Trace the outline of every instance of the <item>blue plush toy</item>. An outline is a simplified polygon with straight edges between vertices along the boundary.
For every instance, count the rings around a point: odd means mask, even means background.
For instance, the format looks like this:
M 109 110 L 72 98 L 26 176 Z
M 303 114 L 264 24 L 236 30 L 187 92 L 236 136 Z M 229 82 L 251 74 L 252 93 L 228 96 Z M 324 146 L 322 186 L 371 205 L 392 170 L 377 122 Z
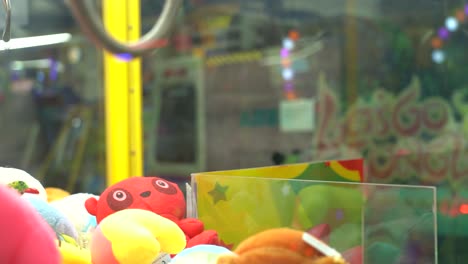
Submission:
M 36 210 L 55 232 L 59 238 L 64 235 L 72 238 L 76 241 L 78 241 L 78 235 L 76 230 L 72 222 L 64 215 L 58 210 L 42 199 L 36 195 L 24 194 L 23 193 L 22 198 L 28 201 Z

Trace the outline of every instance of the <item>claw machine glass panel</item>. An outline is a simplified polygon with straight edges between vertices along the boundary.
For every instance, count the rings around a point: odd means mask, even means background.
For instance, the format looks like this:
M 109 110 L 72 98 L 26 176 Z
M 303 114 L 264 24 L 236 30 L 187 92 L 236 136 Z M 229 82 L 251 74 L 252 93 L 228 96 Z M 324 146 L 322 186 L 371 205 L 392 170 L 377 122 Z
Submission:
M 71 192 L 99 192 L 105 185 L 104 121 L 101 52 L 88 41 L 80 31 L 64 1 L 41 1 L 19 0 L 11 2 L 12 15 L 11 24 L 11 41 L 0 43 L 0 121 L 0 166 L 19 168 L 28 172 L 39 180 L 47 187 L 58 187 Z M 5 13 L 2 8 L 0 15 L 0 29 L 5 27 Z
M 465 160 L 467 156 L 467 98 L 468 76 L 466 44 L 467 40 L 468 2 L 455 0 L 388 1 L 382 0 L 311 1 L 307 0 L 202 0 L 186 2 L 170 39 L 172 44 L 147 60 L 175 60 L 181 57 L 194 57 L 202 61 L 204 99 L 203 108 L 206 165 L 205 172 L 315 161 L 361 157 L 366 160 L 366 183 L 437 186 L 438 256 L 440 263 L 463 263 L 468 257 L 463 247 L 467 240 L 468 171 Z M 146 13 L 154 13 L 159 7 L 148 2 Z M 188 181 L 188 174 L 182 174 L 181 181 Z M 148 169 L 150 174 L 158 170 Z

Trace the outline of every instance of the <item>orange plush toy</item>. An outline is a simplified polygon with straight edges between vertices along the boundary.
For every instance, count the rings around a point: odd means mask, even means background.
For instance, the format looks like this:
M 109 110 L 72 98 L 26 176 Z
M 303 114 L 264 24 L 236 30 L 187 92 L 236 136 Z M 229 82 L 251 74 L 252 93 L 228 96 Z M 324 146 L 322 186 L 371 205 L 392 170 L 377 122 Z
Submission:
M 346 264 L 346 263 L 339 253 L 314 237 L 306 232 L 285 228 L 278 228 L 264 231 L 252 236 L 240 243 L 234 252 L 235 254 L 220 256 L 217 261 L 217 264 L 262 264 L 266 263 L 273 264 Z

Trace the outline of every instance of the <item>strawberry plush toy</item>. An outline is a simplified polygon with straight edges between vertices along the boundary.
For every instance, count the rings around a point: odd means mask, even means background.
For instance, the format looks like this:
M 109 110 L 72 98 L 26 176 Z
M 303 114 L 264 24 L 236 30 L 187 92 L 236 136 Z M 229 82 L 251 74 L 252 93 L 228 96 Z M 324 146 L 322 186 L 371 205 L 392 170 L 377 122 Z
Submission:
M 99 199 L 92 197 L 85 201 L 85 207 L 90 214 L 96 216 L 98 224 L 106 217 L 118 211 L 126 209 L 142 209 L 150 211 L 173 221 L 182 229 L 186 236 L 187 240 L 187 248 L 201 244 L 224 245 L 222 241 L 218 238 L 218 233 L 213 230 L 204 230 L 204 224 L 200 220 L 191 218 L 185 218 L 186 204 L 184 195 L 177 184 L 158 177 L 132 177 L 117 183 L 109 187 L 100 195 Z

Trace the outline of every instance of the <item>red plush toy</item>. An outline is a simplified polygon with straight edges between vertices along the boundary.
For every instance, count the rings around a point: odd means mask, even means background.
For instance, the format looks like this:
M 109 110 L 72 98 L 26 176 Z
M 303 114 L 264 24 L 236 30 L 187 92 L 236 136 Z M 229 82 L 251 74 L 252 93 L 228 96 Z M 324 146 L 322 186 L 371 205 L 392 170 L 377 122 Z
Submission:
M 175 222 L 184 232 L 187 238 L 187 248 L 201 244 L 224 245 L 219 239 L 216 231 L 212 230 L 204 230 L 204 224 L 200 220 L 191 218 L 185 218 L 186 204 L 184 196 L 178 185 L 169 181 L 156 177 L 133 177 L 124 180 L 109 187 L 100 195 L 99 200 L 92 197 L 85 202 L 85 206 L 88 212 L 96 217 L 98 223 L 107 216 L 118 211 L 126 209 L 143 209 L 151 211 Z

